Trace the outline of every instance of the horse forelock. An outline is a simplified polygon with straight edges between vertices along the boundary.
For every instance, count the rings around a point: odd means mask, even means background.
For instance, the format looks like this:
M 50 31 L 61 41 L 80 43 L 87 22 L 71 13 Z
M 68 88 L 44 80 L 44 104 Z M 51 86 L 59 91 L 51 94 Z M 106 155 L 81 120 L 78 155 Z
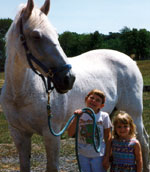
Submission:
M 58 35 L 56 29 L 51 23 L 48 19 L 48 18 L 40 9 L 36 8 L 35 7 L 32 13 L 31 19 L 31 23 L 30 23 L 32 28 L 36 27 L 34 26 L 38 27 L 37 26 L 42 29 L 48 30 L 50 29 L 52 34 L 54 34 L 58 39 Z

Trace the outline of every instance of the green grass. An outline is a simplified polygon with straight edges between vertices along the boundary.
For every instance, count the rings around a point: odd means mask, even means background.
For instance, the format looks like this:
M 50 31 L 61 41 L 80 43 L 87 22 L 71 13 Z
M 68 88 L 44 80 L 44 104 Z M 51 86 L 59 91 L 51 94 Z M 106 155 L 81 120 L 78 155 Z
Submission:
M 150 85 L 150 60 L 147 60 L 143 61 L 137 61 L 137 64 L 142 74 L 144 82 L 144 85 Z
M 3 113 L 0 113 L 0 144 L 4 143 L 2 144 L 7 143 L 12 143 L 12 138 L 10 137 L 10 133 L 8 129 L 8 124 L 5 117 Z
M 0 72 L 0 87 L 1 89 L 4 82 L 4 72 Z
M 143 99 L 143 108 L 144 106 L 143 113 L 143 119 L 144 125 L 150 137 L 150 92 L 144 92 Z

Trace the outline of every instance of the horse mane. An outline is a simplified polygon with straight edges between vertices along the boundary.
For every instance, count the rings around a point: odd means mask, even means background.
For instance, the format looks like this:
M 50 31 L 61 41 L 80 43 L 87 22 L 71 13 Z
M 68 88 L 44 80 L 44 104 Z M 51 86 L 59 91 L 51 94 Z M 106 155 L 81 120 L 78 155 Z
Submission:
M 5 36 L 6 44 L 6 52 L 7 54 L 7 49 L 9 49 L 12 41 L 13 37 L 14 34 L 13 34 L 16 29 L 16 24 L 17 24 L 20 17 L 23 9 L 25 6 L 25 4 L 20 4 L 18 10 L 18 11 L 12 23 Z M 19 33 L 18 34 L 19 36 Z

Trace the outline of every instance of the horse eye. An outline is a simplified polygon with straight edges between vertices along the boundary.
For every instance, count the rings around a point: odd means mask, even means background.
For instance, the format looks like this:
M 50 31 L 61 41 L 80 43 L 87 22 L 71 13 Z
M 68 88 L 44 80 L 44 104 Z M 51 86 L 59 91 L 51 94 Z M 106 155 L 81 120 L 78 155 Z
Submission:
M 36 40 L 37 40 L 41 39 L 41 35 L 39 31 L 33 31 L 31 34 L 32 38 Z

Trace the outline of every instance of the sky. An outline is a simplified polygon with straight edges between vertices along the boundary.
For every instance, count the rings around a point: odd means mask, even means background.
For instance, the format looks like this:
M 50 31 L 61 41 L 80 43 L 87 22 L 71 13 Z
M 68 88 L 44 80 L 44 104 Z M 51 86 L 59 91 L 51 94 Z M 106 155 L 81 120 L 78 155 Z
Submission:
M 50 21 L 56 29 L 59 34 L 60 34 L 66 31 L 74 32 L 79 33 L 92 33 L 96 31 L 103 34 L 109 34 L 109 32 L 120 32 L 125 26 L 131 29 L 135 28 L 139 30 L 140 29 L 145 29 L 150 31 L 150 0 L 51 0 L 51 4 L 50 11 L 48 17 Z M 28 2 L 26 0 L 1 0 L 0 11 L 0 18 L 10 18 L 13 20 L 17 12 L 19 4 Z M 33 0 L 37 7 L 41 7 L 45 0 Z

